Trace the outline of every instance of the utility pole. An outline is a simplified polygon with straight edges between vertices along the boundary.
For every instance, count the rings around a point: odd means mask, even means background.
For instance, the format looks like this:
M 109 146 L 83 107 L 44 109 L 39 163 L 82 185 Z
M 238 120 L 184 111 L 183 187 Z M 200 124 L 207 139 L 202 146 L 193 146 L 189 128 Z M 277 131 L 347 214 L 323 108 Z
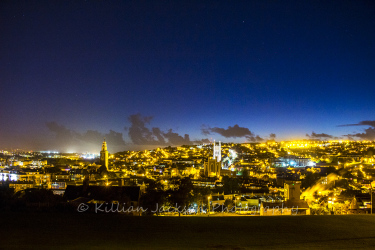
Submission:
M 208 200 L 208 217 L 210 213 L 210 198 L 211 198 L 209 195 Z
M 372 181 L 371 184 L 371 190 L 370 188 L 371 192 L 370 190 L 371 194 L 370 193 L 371 196 L 371 216 L 373 213 L 372 209 L 373 211 L 373 189 L 375 185 L 375 181 Z

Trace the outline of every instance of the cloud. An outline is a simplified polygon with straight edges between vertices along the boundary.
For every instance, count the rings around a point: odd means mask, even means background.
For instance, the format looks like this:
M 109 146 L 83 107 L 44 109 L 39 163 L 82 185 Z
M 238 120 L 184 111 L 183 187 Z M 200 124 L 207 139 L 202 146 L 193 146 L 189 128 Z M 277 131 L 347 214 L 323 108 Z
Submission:
M 207 135 L 214 133 L 220 134 L 221 135 L 226 138 L 231 138 L 250 137 L 255 135 L 249 130 L 250 129 L 244 127 L 240 127 L 240 126 L 236 124 L 232 127 L 230 126 L 229 125 L 227 129 L 223 128 L 215 127 L 211 128 L 203 124 L 201 130 L 202 134 Z
M 94 143 L 100 141 L 102 141 L 104 136 L 99 132 L 97 131 L 91 130 L 89 130 L 81 136 L 81 139 L 87 142 Z
M 241 127 L 237 124 L 232 127 L 230 126 L 229 125 L 227 129 L 215 127 L 210 129 L 211 132 L 220 134 L 221 135 L 227 138 L 231 138 L 244 137 L 253 136 L 253 134 L 248 128 L 242 127 Z
M 85 152 L 89 151 L 94 152 L 100 151 L 101 144 L 104 139 L 106 139 L 110 151 L 118 151 L 123 150 L 126 144 L 123 138 L 123 134 L 112 130 L 109 131 L 109 133 L 104 134 L 94 130 L 88 130 L 82 134 L 67 128 L 65 126 L 61 125 L 56 122 L 46 122 L 46 125 L 50 132 L 54 134 L 55 138 L 54 142 L 49 146 L 56 150 L 65 151 Z
M 184 137 L 181 136 L 177 133 L 175 133 L 171 130 L 173 129 L 169 129 L 167 133 L 163 133 L 163 136 L 167 139 L 170 144 L 177 145 L 181 145 L 185 144 L 188 145 L 193 143 L 191 142 L 188 134 L 185 134 Z
M 359 123 L 353 124 L 349 124 L 339 125 L 339 127 L 354 126 L 370 126 L 369 128 L 365 129 L 364 128 L 364 133 L 356 133 L 344 135 L 347 136 L 350 140 L 354 140 L 354 138 L 357 138 L 367 140 L 375 140 L 375 121 L 367 120 L 364 121 L 360 121 Z
M 163 141 L 159 141 L 159 139 L 154 138 L 158 138 L 150 129 L 145 126 L 145 124 L 148 124 L 154 118 L 151 116 L 147 117 L 147 116 L 143 117 L 139 114 L 129 115 L 129 120 L 131 124 L 131 125 L 128 129 L 128 134 L 133 143 L 139 145 L 147 145 L 164 144 L 164 142 Z M 157 128 L 154 129 L 157 130 Z
M 210 128 L 206 125 L 203 124 L 201 127 L 201 133 L 204 135 L 210 135 L 211 133 L 210 132 Z
M 262 138 L 258 135 L 255 137 L 256 141 L 264 141 L 264 138 Z
M 52 148 L 57 149 L 61 151 L 65 151 L 73 145 L 77 145 L 79 143 L 79 139 L 77 139 L 81 136 L 76 132 L 72 131 L 64 126 L 59 124 L 58 123 L 53 121 L 54 122 L 47 122 L 45 123 L 50 132 L 52 132 L 55 136 L 55 140 L 50 143 Z
M 125 146 L 126 144 L 123 138 L 123 134 L 122 133 L 111 130 L 110 131 L 110 132 L 106 134 L 105 134 L 104 138 L 105 136 L 106 142 L 107 140 L 109 144 L 112 144 L 118 147 L 119 146 Z
M 350 124 L 338 125 L 338 127 L 354 126 L 368 126 L 375 127 L 375 121 L 366 120 L 355 124 Z
M 276 136 L 276 134 L 274 133 L 270 133 L 269 137 L 271 140 L 275 140 Z
M 354 137 L 356 137 L 360 139 L 369 140 L 375 140 L 375 128 L 373 127 L 371 127 L 364 130 L 364 133 L 359 133 L 344 135 L 347 136 L 349 139 L 354 140 Z
M 245 137 L 248 141 L 255 142 L 263 141 L 264 139 L 262 138 L 258 135 L 256 135 L 247 128 L 245 127 L 241 127 L 237 124 L 236 123 L 233 127 L 229 125 L 227 129 L 223 128 L 215 127 L 212 128 L 206 125 L 202 125 L 201 129 L 201 133 L 205 135 L 209 135 L 215 133 L 220 135 L 226 138 L 241 138 Z
M 208 139 L 203 139 L 200 141 L 200 143 L 204 143 L 207 144 L 212 142 Z
M 56 139 L 61 140 L 69 140 L 73 138 L 73 132 L 65 127 L 65 126 L 59 124 L 55 122 L 46 122 L 46 125 L 48 129 L 56 134 Z
M 247 137 L 248 140 L 252 142 L 260 142 L 265 140 L 258 135 L 255 136 L 251 136 Z
M 165 138 L 163 136 L 163 132 L 159 129 L 161 128 L 154 127 L 153 129 L 152 127 L 152 132 L 157 139 L 160 143 L 165 144 Z
M 315 139 L 325 138 L 325 139 L 329 138 L 333 138 L 333 136 L 325 133 L 322 133 L 318 134 L 314 132 L 312 132 L 311 135 L 307 134 L 305 135 L 310 138 Z
M 207 138 L 199 140 L 197 139 L 198 140 L 193 140 L 192 143 L 195 144 L 199 144 L 197 145 L 202 144 L 210 144 L 213 142 Z
M 129 116 L 129 120 L 132 125 L 128 128 L 128 134 L 133 143 L 137 145 L 157 145 L 161 146 L 176 145 L 189 145 L 196 144 L 209 143 L 208 139 L 197 140 L 191 141 L 188 134 L 181 135 L 177 133 L 170 129 L 164 132 L 160 128 L 156 127 L 150 128 L 146 127 L 146 124 L 150 124 L 153 118 L 152 116 L 143 116 L 138 113 Z

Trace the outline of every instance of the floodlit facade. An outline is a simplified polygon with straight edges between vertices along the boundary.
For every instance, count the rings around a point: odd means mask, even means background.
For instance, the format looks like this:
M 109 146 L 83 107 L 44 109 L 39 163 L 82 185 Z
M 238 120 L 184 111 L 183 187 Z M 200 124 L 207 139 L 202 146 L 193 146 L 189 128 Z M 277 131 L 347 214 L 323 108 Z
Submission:
M 219 177 L 220 176 L 221 166 L 221 141 L 217 146 L 214 140 L 213 147 L 213 158 L 208 158 L 208 161 L 204 163 L 204 175 L 209 177 L 210 176 L 215 176 Z
M 300 188 L 301 182 L 299 181 L 286 181 L 284 184 L 284 196 L 286 200 L 290 200 L 292 199 L 298 201 L 300 200 Z
M 102 146 L 102 148 L 100 152 L 100 164 L 105 166 L 108 171 L 108 155 L 107 144 L 105 140 L 104 139 Z

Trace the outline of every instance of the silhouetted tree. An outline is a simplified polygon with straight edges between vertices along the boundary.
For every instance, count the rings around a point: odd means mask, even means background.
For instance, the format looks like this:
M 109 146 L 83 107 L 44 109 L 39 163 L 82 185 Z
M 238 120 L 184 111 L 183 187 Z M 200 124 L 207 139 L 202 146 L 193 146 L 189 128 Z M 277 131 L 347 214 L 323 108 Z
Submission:
M 160 211 L 166 203 L 166 193 L 167 192 L 163 191 L 163 187 L 160 183 L 160 182 L 151 181 L 148 186 L 146 190 L 146 193 L 142 195 L 140 201 L 141 206 L 145 211 L 146 209 L 146 214 L 152 214 L 152 211 L 156 211 L 157 216 L 158 215 Z
M 234 204 L 233 200 L 229 199 L 226 199 L 224 203 L 224 205 L 228 212 L 229 211 L 230 211 L 234 205 Z
M 309 173 L 311 172 L 307 173 L 305 179 L 302 180 L 302 185 L 300 185 L 304 188 L 308 188 L 312 186 L 320 179 L 320 175 L 317 173 Z
M 183 209 L 188 207 L 192 201 L 193 199 L 192 200 L 193 195 L 192 194 L 193 186 L 189 178 L 184 178 L 179 180 L 178 187 L 179 185 L 178 189 L 170 190 L 169 191 L 169 195 L 168 199 L 170 203 L 181 211 Z
M 226 176 L 225 175 L 222 179 L 224 190 L 225 193 L 238 193 L 238 192 L 240 189 L 240 182 L 237 178 L 233 178 Z
M 208 196 L 210 196 L 212 192 L 211 191 L 209 187 L 194 187 L 193 190 L 193 199 L 194 201 L 197 205 L 197 210 L 200 211 L 201 211 L 202 207 L 203 207 L 203 203 L 206 203 L 207 201 Z

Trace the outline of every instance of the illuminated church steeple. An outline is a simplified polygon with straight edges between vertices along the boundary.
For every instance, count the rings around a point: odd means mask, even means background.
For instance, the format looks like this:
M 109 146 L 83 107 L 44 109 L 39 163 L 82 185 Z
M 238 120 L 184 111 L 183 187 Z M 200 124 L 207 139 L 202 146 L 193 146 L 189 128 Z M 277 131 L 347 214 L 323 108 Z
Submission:
M 213 158 L 208 158 L 208 162 L 204 162 L 204 175 L 210 177 L 215 176 L 220 177 L 221 167 L 221 143 L 219 140 L 219 145 L 216 145 L 216 143 L 214 140 L 213 147 Z
M 107 171 L 108 169 L 108 155 L 107 144 L 105 140 L 104 139 L 102 146 L 102 148 L 100 152 L 100 163 L 101 165 L 106 167 Z

